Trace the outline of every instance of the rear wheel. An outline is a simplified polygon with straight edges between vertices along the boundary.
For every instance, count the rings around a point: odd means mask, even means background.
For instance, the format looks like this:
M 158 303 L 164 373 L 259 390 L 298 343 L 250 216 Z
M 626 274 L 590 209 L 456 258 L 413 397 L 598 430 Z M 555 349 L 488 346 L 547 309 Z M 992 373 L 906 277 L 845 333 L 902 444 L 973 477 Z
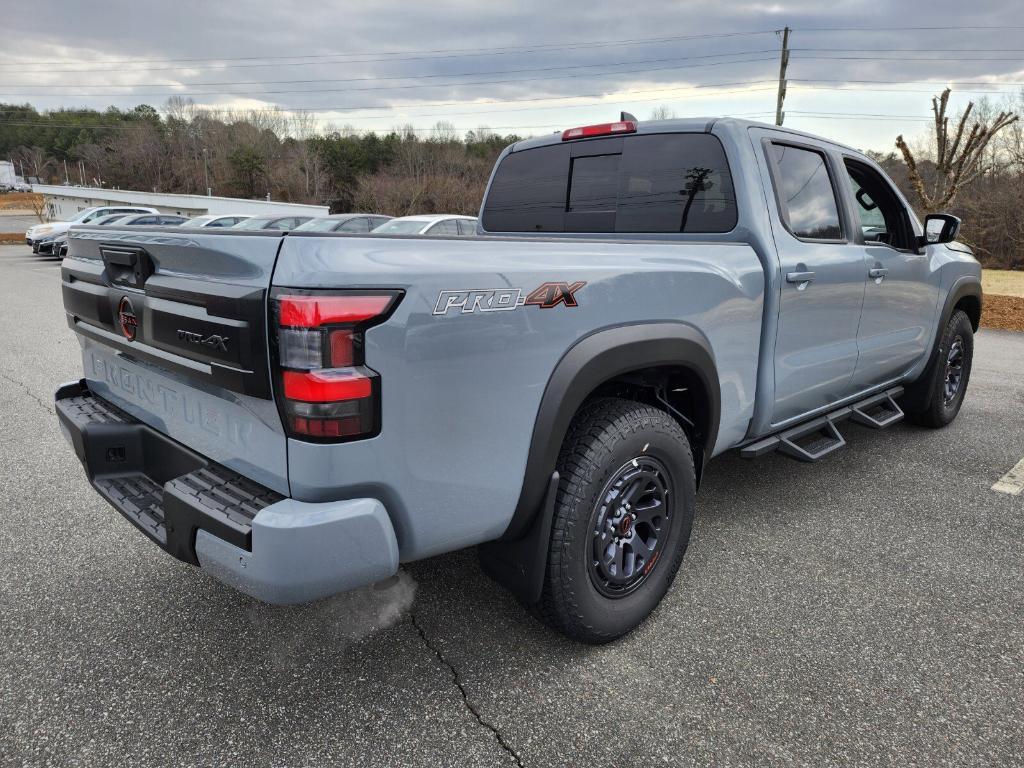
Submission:
M 906 411 L 908 419 L 915 423 L 932 428 L 944 427 L 953 421 L 959 413 L 969 381 L 973 357 L 973 329 L 969 318 L 962 310 L 955 310 L 942 332 L 934 358 L 920 381 L 910 388 L 901 403 Z
M 570 427 L 558 459 L 560 480 L 541 603 L 535 608 L 546 623 L 572 638 L 591 643 L 606 643 L 630 631 L 645 619 L 658 604 L 674 580 L 688 543 L 694 514 L 695 476 L 692 455 L 686 434 L 671 416 L 656 408 L 628 400 L 607 398 L 594 401 L 583 408 Z

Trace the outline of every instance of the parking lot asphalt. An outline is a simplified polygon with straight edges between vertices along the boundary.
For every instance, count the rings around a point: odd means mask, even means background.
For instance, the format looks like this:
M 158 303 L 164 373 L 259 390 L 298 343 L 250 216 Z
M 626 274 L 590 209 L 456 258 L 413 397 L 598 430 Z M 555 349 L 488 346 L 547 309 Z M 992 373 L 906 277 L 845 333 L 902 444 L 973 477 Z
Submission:
M 29 212 L 20 212 L 12 213 L 2 212 L 0 215 L 0 233 L 24 233 L 28 228 L 40 223 L 39 218 Z
M 625 640 L 600 648 L 575 645 L 545 629 L 481 573 L 472 550 L 409 565 L 393 582 L 308 606 L 276 609 L 256 603 L 162 553 L 95 495 L 57 427 L 51 399 L 56 384 L 79 377 L 78 346 L 60 310 L 59 264 L 10 245 L 0 252 L 0 765 L 405 766 L 658 766 L 993 766 L 1024 762 L 1024 497 L 993 492 L 990 487 L 1024 456 L 1024 334 L 980 332 L 970 388 L 961 416 L 946 430 L 930 431 L 901 424 L 879 433 L 850 425 L 847 448 L 818 465 L 805 465 L 775 456 L 751 463 L 726 454 L 708 465 L 690 548 L 674 587 L 656 614 Z

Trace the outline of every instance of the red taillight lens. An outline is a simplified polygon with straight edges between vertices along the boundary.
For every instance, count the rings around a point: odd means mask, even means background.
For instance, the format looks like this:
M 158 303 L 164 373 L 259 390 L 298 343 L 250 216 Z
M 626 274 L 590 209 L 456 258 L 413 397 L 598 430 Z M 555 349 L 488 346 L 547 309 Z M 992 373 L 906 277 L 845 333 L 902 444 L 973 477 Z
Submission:
M 630 120 L 624 120 L 615 122 L 578 127 L 565 130 L 562 134 L 562 141 L 584 138 L 629 133 L 635 133 L 637 129 L 637 122 Z
M 317 296 L 290 295 L 279 298 L 280 316 L 280 326 L 312 328 L 330 324 L 365 322 L 385 313 L 394 297 L 389 295 Z
M 371 436 L 379 430 L 380 395 L 379 375 L 364 364 L 364 331 L 385 319 L 401 298 L 401 293 L 388 291 L 351 293 L 333 292 L 327 294 L 282 290 L 273 298 L 272 319 L 277 331 L 277 361 L 280 368 L 280 407 L 289 434 L 307 439 L 333 441 Z
M 286 399 L 318 403 L 342 401 L 369 397 L 372 393 L 371 379 L 353 369 L 331 369 L 322 371 L 306 372 L 283 371 L 284 395 Z

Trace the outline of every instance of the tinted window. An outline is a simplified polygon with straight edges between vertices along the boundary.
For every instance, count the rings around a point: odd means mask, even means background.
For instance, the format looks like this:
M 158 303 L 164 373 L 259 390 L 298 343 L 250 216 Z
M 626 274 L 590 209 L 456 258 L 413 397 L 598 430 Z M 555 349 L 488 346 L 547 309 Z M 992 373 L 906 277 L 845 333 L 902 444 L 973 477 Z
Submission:
M 459 235 L 458 227 L 456 220 L 448 219 L 439 222 L 431 227 L 425 234 L 433 236 L 452 235 Z
M 568 143 L 512 153 L 506 156 L 498 168 L 490 187 L 483 216 L 485 228 L 491 231 L 525 232 L 534 231 L 564 231 L 564 216 L 566 203 L 570 156 Z
M 365 233 L 369 231 L 369 226 L 367 220 L 361 217 L 355 219 L 351 219 L 342 223 L 335 231 L 359 233 Z
M 457 222 L 460 233 L 465 236 L 471 236 L 476 234 L 476 219 L 459 219 Z
M 732 178 L 722 145 L 717 138 L 708 134 L 663 134 L 633 137 L 624 142 L 615 232 L 684 232 L 705 233 L 728 232 L 736 225 L 737 211 Z
M 842 237 L 837 204 L 824 156 L 815 151 L 783 145 L 773 144 L 772 149 L 778 171 L 777 178 L 779 201 L 791 232 L 797 237 L 809 239 L 838 239 Z
M 158 217 L 154 216 L 141 216 L 126 222 L 133 225 L 153 225 L 158 223 Z
M 637 233 L 646 232 L 728 232 L 736 225 L 737 213 L 734 189 L 724 149 L 716 137 L 706 134 L 656 134 L 627 137 L 613 145 L 608 141 L 575 142 L 512 153 L 503 160 L 492 183 L 483 214 L 484 227 L 489 231 L 556 231 Z M 598 155 L 603 145 L 613 150 Z M 592 145 L 595 154 L 585 154 Z

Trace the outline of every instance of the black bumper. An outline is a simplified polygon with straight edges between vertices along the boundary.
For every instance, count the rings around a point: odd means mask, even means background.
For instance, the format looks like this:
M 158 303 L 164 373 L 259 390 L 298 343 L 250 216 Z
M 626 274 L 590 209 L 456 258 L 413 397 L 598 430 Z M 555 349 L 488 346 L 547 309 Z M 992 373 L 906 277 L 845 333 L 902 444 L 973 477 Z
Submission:
M 251 551 L 251 528 L 253 517 L 261 510 L 285 497 L 201 456 L 93 394 L 83 380 L 60 387 L 55 396 L 57 416 L 85 470 L 92 487 L 126 518 L 170 554 L 183 561 L 198 565 L 195 550 L 196 530 L 202 529 L 243 549 Z

